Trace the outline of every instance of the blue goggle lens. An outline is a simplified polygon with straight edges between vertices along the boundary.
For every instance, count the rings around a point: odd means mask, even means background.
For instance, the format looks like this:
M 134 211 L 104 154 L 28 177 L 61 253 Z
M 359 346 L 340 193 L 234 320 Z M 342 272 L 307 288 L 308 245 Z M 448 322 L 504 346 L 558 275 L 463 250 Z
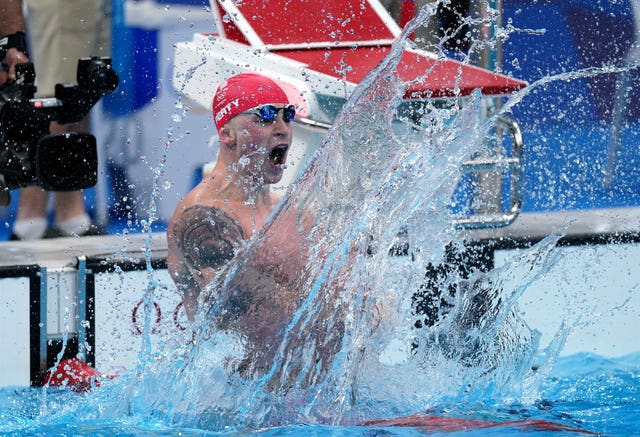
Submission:
M 261 105 L 261 106 L 245 112 L 257 115 L 260 117 L 260 121 L 265 123 L 274 122 L 277 117 L 279 112 L 282 111 L 283 115 L 283 120 L 287 123 L 295 119 L 295 107 L 291 105 L 279 108 L 274 105 Z

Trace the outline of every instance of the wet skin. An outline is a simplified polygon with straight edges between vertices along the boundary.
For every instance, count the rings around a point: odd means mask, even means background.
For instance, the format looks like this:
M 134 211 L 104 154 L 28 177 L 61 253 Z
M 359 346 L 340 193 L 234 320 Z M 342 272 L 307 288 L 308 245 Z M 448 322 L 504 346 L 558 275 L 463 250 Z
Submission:
M 184 294 L 184 303 L 189 317 L 193 318 L 197 309 L 197 296 L 215 276 L 217 271 L 233 258 L 239 247 L 258 230 L 262 227 L 280 199 L 268 186 L 280 181 L 292 135 L 291 126 L 279 117 L 272 123 L 262 124 L 258 116 L 250 114 L 239 114 L 219 131 L 220 149 L 214 170 L 177 205 L 167 231 L 168 245 L 168 255 L 167 260 L 169 271 L 177 286 Z
M 240 334 L 245 346 L 245 358 L 233 370 L 247 376 L 264 374 L 271 366 L 294 314 L 306 297 L 306 261 L 309 257 L 306 235 L 310 228 L 309 221 L 291 207 L 279 212 L 277 223 L 262 228 L 281 198 L 269 191 L 269 186 L 280 181 L 291 140 L 291 126 L 279 116 L 274 123 L 261 123 L 256 115 L 243 114 L 236 117 L 220 132 L 221 148 L 213 173 L 192 190 L 177 207 L 168 229 L 168 270 L 184 296 L 184 306 L 192 321 L 200 305 L 208 309 L 205 320 L 216 328 Z M 320 361 L 324 355 L 333 355 L 341 337 L 341 329 L 327 330 L 318 325 L 316 352 Z M 236 257 L 240 264 L 240 274 L 234 274 L 229 284 L 221 289 L 208 290 L 207 285 L 217 277 L 222 278 L 230 261 Z M 263 240 L 254 254 L 243 253 L 245 241 L 260 232 Z M 296 369 L 288 369 L 295 379 Z

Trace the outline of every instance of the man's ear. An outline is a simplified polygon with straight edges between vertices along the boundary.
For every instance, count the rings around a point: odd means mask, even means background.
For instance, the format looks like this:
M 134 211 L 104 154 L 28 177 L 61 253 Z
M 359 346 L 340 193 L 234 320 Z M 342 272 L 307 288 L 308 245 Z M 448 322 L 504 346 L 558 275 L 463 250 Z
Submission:
M 230 124 L 225 124 L 218 133 L 219 139 L 220 144 L 230 148 L 235 148 L 236 142 L 236 136 L 235 131 L 228 125 Z

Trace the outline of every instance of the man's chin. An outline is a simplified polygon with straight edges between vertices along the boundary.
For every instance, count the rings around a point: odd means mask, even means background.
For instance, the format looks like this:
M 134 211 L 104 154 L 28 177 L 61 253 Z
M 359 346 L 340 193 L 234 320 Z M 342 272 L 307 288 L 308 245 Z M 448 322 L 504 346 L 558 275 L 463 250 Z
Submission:
M 282 179 L 282 174 L 278 175 L 270 175 L 267 177 L 265 177 L 265 183 L 269 185 L 273 185 L 279 183 Z
M 284 170 L 282 169 L 271 169 L 270 171 L 265 173 L 264 175 L 264 179 L 265 183 L 270 185 L 279 183 L 282 179 Z
M 265 182 L 269 184 L 274 184 L 280 182 L 283 176 L 285 165 L 285 163 L 280 164 L 276 164 L 268 160 L 267 167 L 264 173 Z

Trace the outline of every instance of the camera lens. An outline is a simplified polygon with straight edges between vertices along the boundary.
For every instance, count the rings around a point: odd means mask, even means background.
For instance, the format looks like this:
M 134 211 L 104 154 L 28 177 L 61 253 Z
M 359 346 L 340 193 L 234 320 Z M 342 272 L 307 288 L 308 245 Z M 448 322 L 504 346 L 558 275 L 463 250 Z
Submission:
M 80 88 L 93 91 L 97 94 L 105 95 L 113 91 L 117 88 L 119 80 L 116 72 L 111 68 L 111 64 L 106 59 L 100 58 L 84 58 L 79 60 L 77 74 L 77 81 Z

